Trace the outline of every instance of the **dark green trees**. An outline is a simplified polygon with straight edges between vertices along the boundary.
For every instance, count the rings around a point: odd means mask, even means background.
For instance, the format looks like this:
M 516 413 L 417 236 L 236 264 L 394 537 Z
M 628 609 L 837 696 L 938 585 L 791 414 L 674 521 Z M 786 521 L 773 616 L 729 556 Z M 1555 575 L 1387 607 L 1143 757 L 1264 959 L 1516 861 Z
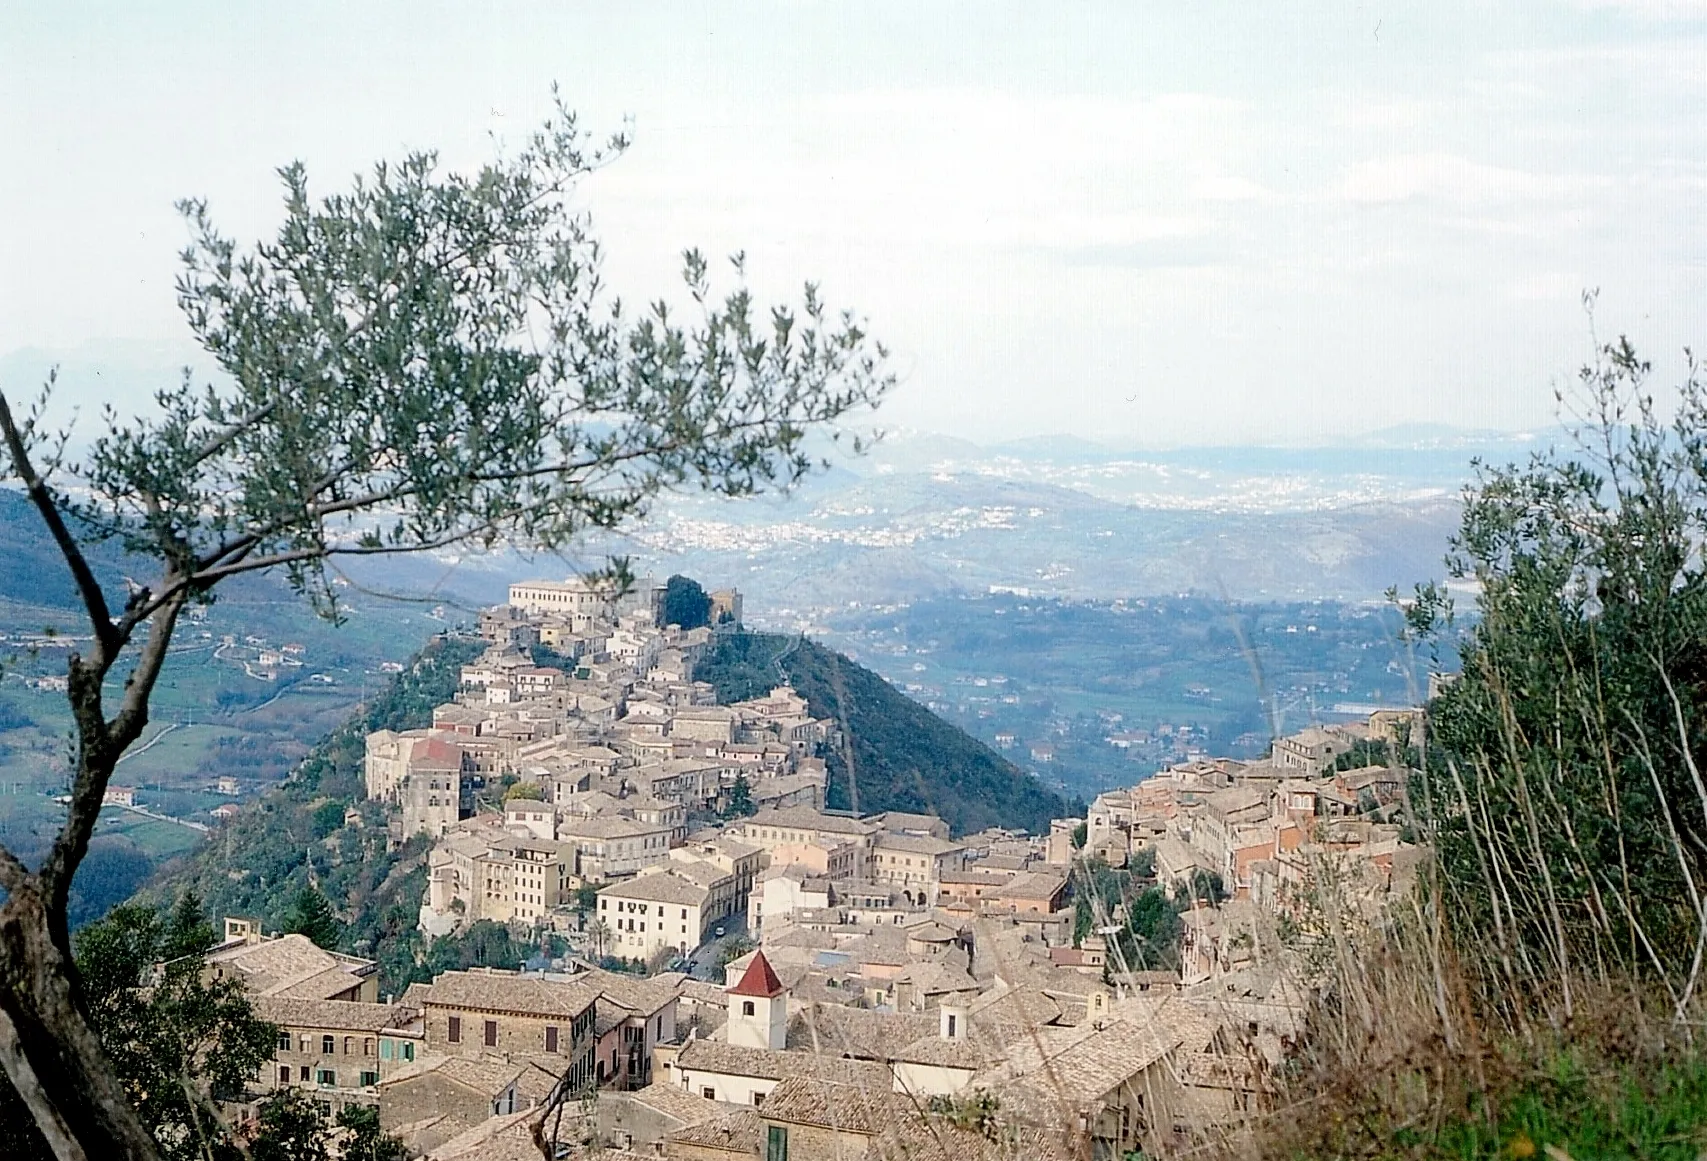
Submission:
M 751 786 L 744 772 L 738 773 L 729 793 L 723 816 L 728 819 L 748 818 L 756 812 L 751 793 Z
M 692 578 L 679 574 L 668 577 L 663 599 L 663 623 L 677 625 L 684 629 L 699 628 L 709 623 L 711 600 L 701 585 Z
M 93 1026 L 140 1118 L 165 1157 L 185 1159 L 233 1155 L 212 1102 L 241 1095 L 259 1067 L 273 1056 L 277 1030 L 255 1016 L 238 980 L 204 980 L 203 956 L 215 937 L 194 896 L 185 894 L 164 919 L 150 908 L 123 905 L 79 933 L 76 956 Z
M 284 932 L 302 934 L 320 947 L 331 950 L 336 948 L 343 927 L 325 896 L 317 889 L 311 886 L 302 889 L 294 900 L 284 926 Z
M 1645 382 L 1650 368 L 1622 341 L 1604 348 L 1581 376 L 1584 419 L 1570 453 L 1540 455 L 1525 466 L 1486 470 L 1469 492 L 1451 563 L 1453 574 L 1478 585 L 1477 618 L 1462 649 L 1463 674 L 1431 704 L 1430 762 L 1412 801 L 1440 855 L 1446 893 L 1486 945 L 1486 961 L 1519 988 L 1561 988 L 1568 1010 L 1571 980 L 1616 964 L 1666 983 L 1681 1010 L 1701 984 L 1707 854 L 1707 537 L 1707 398 L 1693 367 L 1671 406 L 1655 405 Z M 1437 633 L 1452 610 L 1439 589 L 1424 588 L 1410 612 L 1411 626 L 1425 637 Z

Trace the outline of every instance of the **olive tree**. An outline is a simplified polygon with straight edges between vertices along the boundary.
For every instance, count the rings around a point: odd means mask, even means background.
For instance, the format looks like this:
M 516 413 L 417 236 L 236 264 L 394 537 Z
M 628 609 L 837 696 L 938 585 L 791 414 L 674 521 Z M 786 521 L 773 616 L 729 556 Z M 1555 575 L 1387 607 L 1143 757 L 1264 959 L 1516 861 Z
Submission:
M 22 487 L 65 561 L 87 613 L 90 642 L 67 659 L 68 696 L 75 723 L 69 808 L 50 850 L 36 868 L 0 848 L 0 1062 L 59 1158 L 159 1157 L 92 1030 L 67 934 L 67 898 L 118 757 L 140 736 L 179 615 L 236 575 L 275 570 L 323 615 L 338 615 L 333 581 L 339 560 L 442 549 L 565 548 L 581 534 L 639 520 L 661 493 L 687 488 L 734 496 L 790 485 L 815 466 L 807 433 L 878 401 L 892 383 L 883 351 L 853 314 L 830 312 L 810 283 L 796 306 L 760 307 L 740 282 L 718 294 L 698 252 L 687 252 L 681 306 L 660 300 L 631 312 L 600 283 L 601 248 L 572 197 L 579 180 L 626 148 L 622 136 L 595 143 L 563 107 L 523 147 L 469 174 L 446 172 L 431 152 L 380 165 L 339 194 L 312 198 L 302 165 L 283 168 L 284 217 L 275 239 L 245 248 L 219 232 L 203 201 L 181 204 L 190 233 L 176 294 L 193 335 L 220 370 L 209 384 L 188 374 L 139 418 L 105 412 L 102 433 L 74 463 L 45 417 L 52 384 L 27 408 L 0 395 L 5 473 Z M 117 598 L 98 579 L 86 550 L 96 540 L 114 541 L 148 577 Z

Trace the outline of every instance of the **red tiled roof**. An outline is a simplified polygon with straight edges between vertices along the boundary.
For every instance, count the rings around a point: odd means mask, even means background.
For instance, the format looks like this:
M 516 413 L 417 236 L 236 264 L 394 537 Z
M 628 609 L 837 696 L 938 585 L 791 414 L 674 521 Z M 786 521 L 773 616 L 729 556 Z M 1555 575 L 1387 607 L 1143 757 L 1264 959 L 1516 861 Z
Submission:
M 740 981 L 730 990 L 730 994 L 766 998 L 771 998 L 784 992 L 785 988 L 761 951 L 756 953 Z

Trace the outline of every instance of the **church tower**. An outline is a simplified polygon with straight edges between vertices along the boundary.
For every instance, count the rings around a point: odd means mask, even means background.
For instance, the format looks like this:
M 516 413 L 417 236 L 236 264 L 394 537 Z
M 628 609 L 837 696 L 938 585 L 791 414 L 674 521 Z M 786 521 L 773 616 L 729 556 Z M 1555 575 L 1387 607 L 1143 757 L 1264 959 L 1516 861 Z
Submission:
M 740 980 L 727 991 L 728 1019 L 725 1028 L 726 1041 L 731 1045 L 780 1051 L 785 1047 L 787 1028 L 787 991 L 760 950 L 755 955 Z

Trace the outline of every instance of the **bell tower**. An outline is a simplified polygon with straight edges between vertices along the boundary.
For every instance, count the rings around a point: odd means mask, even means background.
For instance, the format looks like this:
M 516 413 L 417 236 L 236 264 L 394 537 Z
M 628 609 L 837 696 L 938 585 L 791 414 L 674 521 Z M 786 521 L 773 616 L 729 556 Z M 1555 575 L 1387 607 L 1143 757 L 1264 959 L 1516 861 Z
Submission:
M 725 1028 L 726 1041 L 731 1045 L 780 1051 L 785 1047 L 787 1028 L 787 991 L 760 950 L 754 957 L 739 981 L 727 991 L 728 1019 Z

